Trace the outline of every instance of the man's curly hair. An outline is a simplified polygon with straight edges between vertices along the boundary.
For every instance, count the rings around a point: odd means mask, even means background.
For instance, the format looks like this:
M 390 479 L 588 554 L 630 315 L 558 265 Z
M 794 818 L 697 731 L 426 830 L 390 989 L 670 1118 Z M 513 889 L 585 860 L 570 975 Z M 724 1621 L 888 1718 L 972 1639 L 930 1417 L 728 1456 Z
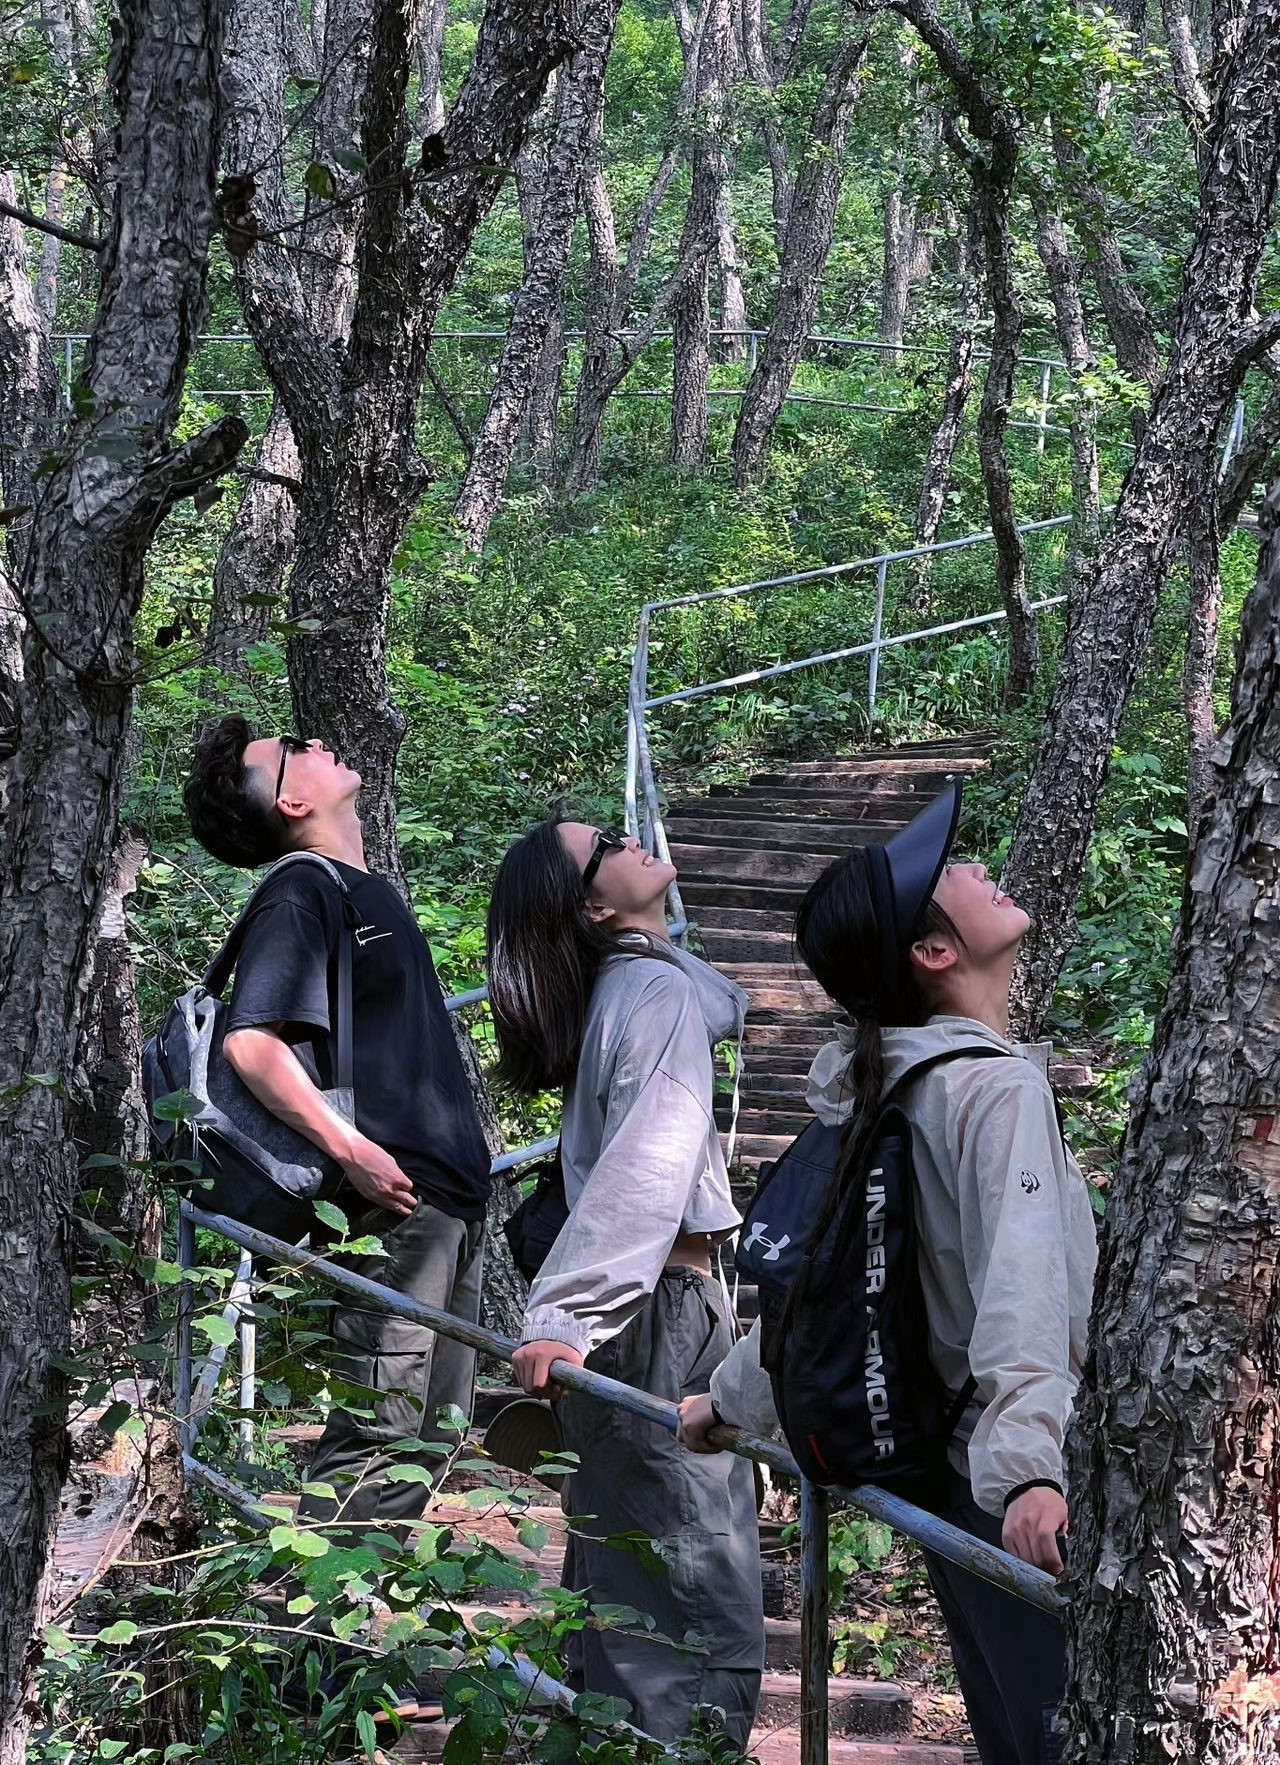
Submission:
M 241 868 L 255 868 L 276 859 L 289 849 L 288 832 L 260 787 L 256 787 L 244 760 L 245 748 L 254 737 L 245 717 L 234 713 L 205 728 L 197 739 L 190 773 L 182 795 L 193 833 L 202 846 L 219 861 Z

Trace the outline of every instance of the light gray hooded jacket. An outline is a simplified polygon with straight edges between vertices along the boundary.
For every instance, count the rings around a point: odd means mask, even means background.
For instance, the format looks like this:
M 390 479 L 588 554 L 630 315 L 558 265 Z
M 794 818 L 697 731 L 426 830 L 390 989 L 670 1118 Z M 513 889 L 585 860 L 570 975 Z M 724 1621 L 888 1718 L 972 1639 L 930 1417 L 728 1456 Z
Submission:
M 561 1130 L 561 1157 L 570 1216 L 531 1288 L 521 1340 L 553 1339 L 567 1343 L 584 1355 L 622 1331 L 654 1291 L 677 1236 L 684 1234 L 728 1235 L 741 1221 L 733 1201 L 713 1113 L 713 1046 L 730 1036 L 739 1035 L 748 1000 L 743 992 L 696 956 L 638 934 L 624 934 L 597 978 L 590 1001 L 577 1073 L 565 1096 Z
M 1062 1444 L 1083 1362 L 1096 1256 L 1094 1213 L 1081 1172 L 1061 1140 L 1041 1049 L 1023 1050 L 974 1019 L 937 1016 L 919 1028 L 885 1030 L 883 1037 L 886 1092 L 912 1064 L 951 1048 L 982 1043 L 1018 1057 L 1003 1061 L 958 1058 L 931 1070 L 908 1088 L 904 1101 L 912 1124 L 921 1247 L 921 1272 L 933 1362 L 949 1391 L 958 1392 L 971 1371 L 978 1391 L 951 1443 L 950 1462 L 971 1479 L 977 1503 L 999 1516 L 1010 1492 L 1029 1482 L 1050 1481 L 1065 1489 Z M 758 1326 L 712 1375 L 712 1399 L 725 1419 L 765 1434 L 777 1428 L 768 1377 L 759 1367 Z M 806 1100 L 824 1123 L 842 1122 L 852 1107 L 847 1081 L 854 1032 L 841 1028 L 838 1039 L 821 1049 L 812 1066 Z

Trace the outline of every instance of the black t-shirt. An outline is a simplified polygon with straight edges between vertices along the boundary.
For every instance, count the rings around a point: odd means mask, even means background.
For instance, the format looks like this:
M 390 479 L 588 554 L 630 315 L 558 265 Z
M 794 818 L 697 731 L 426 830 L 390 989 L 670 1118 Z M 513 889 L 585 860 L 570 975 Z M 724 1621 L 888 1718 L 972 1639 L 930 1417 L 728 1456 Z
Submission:
M 353 1082 L 357 1128 L 393 1156 L 413 1182 L 419 1196 L 455 1218 L 483 1218 L 489 1187 L 489 1154 L 439 988 L 427 942 L 399 893 L 384 878 L 338 863 L 358 915 L 352 951 Z M 227 1030 L 278 1024 L 312 1077 L 326 1090 L 334 1083 L 338 956 L 343 910 L 341 894 L 317 864 L 295 862 L 267 882 L 247 926 L 229 1002 Z

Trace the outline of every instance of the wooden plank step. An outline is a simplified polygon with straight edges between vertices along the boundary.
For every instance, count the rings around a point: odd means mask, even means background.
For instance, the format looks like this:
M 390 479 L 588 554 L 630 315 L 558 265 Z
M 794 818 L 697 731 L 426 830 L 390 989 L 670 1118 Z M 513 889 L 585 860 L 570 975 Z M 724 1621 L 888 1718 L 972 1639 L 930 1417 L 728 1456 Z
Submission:
M 862 1740 L 834 1737 L 830 1740 L 827 1755 L 828 1765 L 968 1765 L 968 1759 L 977 1760 L 977 1753 L 967 1755 L 964 1747 L 908 1740 Z M 800 1765 L 800 1731 L 797 1727 L 770 1731 L 759 1728 L 753 1732 L 749 1751 L 760 1765 Z
M 704 880 L 692 874 L 680 879 L 680 888 L 686 907 L 694 909 L 724 906 L 738 908 L 783 912 L 793 917 L 804 893 L 804 883 L 773 884 L 745 881 Z
M 932 788 L 918 782 L 925 779 L 939 779 L 936 789 L 941 789 L 948 775 L 971 774 L 986 769 L 989 763 L 985 756 L 967 756 L 956 754 L 930 754 L 916 755 L 904 750 L 891 756 L 836 756 L 822 760 L 794 762 L 788 766 L 786 776 L 802 777 L 820 773 L 836 773 L 849 778 L 898 776 L 912 779 L 918 789 Z
M 827 785 L 827 794 L 839 799 L 839 810 L 832 810 L 823 805 L 813 806 L 812 799 L 816 788 L 814 779 L 795 781 L 779 776 L 762 775 L 751 781 L 757 792 L 769 786 L 768 795 L 782 804 L 794 802 L 793 814 L 829 818 L 833 813 L 853 822 L 876 821 L 900 825 L 922 808 L 924 799 L 920 795 L 868 792 L 858 788 L 843 789 L 838 780 Z M 742 786 L 711 786 L 709 796 L 691 800 L 668 811 L 668 822 L 677 825 L 706 814 L 731 815 L 747 812 L 759 796 L 741 795 Z
M 837 856 L 853 847 L 882 842 L 883 824 L 797 818 L 780 816 L 762 820 L 739 818 L 687 819 L 675 824 L 670 831 L 684 844 L 706 844 L 735 849 L 814 851 Z
M 833 1735 L 897 1735 L 911 1732 L 912 1698 L 902 1685 L 889 1681 L 862 1680 L 831 1677 L 828 1690 L 829 1730 Z M 800 1673 L 765 1671 L 762 1680 L 756 1727 L 782 1727 L 798 1725 L 802 1711 Z
M 680 873 L 682 890 L 685 877 L 754 883 L 768 887 L 786 884 L 803 888 L 816 879 L 832 860 L 830 853 L 819 853 L 743 850 L 708 845 L 704 846 L 672 841 L 670 846 L 671 858 Z
M 752 931 L 763 933 L 779 933 L 791 938 L 795 915 L 784 911 L 721 906 L 707 906 L 697 913 L 695 923 L 704 936 L 709 932 Z
M 718 966 L 729 960 L 773 962 L 780 966 L 792 962 L 795 950 L 794 939 L 790 930 L 763 932 L 749 930 L 704 928 L 703 941 L 708 958 Z

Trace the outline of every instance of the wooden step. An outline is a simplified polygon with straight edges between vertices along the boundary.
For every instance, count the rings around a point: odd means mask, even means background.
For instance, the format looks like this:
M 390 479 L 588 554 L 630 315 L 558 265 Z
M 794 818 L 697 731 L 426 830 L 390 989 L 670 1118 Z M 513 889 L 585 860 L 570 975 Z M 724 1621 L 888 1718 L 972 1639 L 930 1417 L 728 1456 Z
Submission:
M 838 818 L 857 823 L 880 822 L 899 827 L 924 805 L 924 795 L 864 791 L 859 785 L 845 789 L 838 779 L 828 782 L 827 794 L 838 799 L 838 806 L 834 811 L 822 805 L 813 808 L 814 793 L 819 787 L 815 779 L 791 780 L 781 775 L 760 775 L 751 781 L 754 794 L 745 794 L 740 786 L 712 786 L 707 797 L 692 799 L 668 810 L 667 824 L 675 827 L 704 815 L 749 816 L 760 795 L 766 795 L 784 805 L 791 801 L 796 815 L 814 815 L 822 819 Z
M 978 1761 L 976 1752 L 968 1755 L 963 1747 L 908 1740 L 857 1740 L 832 1736 L 826 1756 L 829 1765 L 968 1765 L 968 1760 Z M 801 1756 L 799 1727 L 768 1731 L 760 1728 L 753 1732 L 749 1752 L 759 1765 L 799 1765 Z
M 703 928 L 703 940 L 708 958 L 718 966 L 729 960 L 772 962 L 782 965 L 792 961 L 796 948 L 791 930 L 762 932 L 751 930 Z
M 778 816 L 763 820 L 740 818 L 686 819 L 674 824 L 669 832 L 683 844 L 707 844 L 736 849 L 815 851 L 837 856 L 854 847 L 882 841 L 885 832 L 883 824 Z
M 770 884 L 748 881 L 725 881 L 701 878 L 693 874 L 680 878 L 680 888 L 686 907 L 696 909 L 708 906 L 738 908 L 784 912 L 792 918 L 806 890 L 803 883 Z
M 695 923 L 704 936 L 710 932 L 744 931 L 763 934 L 776 933 L 791 937 L 794 923 L 794 915 L 787 912 L 736 907 L 708 906 L 697 913 Z
M 842 777 L 880 779 L 885 777 L 910 779 L 916 790 L 942 789 L 950 776 L 971 774 L 986 769 L 989 763 L 983 755 L 931 754 L 913 755 L 904 750 L 892 756 L 837 756 L 821 760 L 790 763 L 784 776 L 803 777 L 818 774 L 836 774 Z
M 828 1683 L 829 1732 L 834 1735 L 898 1735 L 911 1732 L 912 1699 L 904 1687 L 894 1682 L 831 1677 Z M 765 1671 L 762 1679 L 756 1726 L 772 1728 L 798 1725 L 802 1709 L 800 1673 Z
M 721 846 L 688 844 L 672 841 L 670 845 L 671 859 L 679 871 L 682 893 L 686 877 L 712 879 L 718 884 L 731 881 L 773 888 L 780 886 L 805 888 L 818 877 L 832 860 L 832 854 L 726 848 Z

